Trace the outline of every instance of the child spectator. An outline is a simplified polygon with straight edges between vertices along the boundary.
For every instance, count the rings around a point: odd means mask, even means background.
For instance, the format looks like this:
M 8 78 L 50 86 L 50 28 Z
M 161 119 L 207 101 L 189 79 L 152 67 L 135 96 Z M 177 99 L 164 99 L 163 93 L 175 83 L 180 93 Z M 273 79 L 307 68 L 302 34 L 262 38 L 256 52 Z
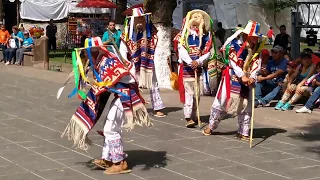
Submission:
M 266 73 L 266 69 L 270 58 L 270 54 L 268 50 L 266 49 L 262 49 L 261 52 L 261 69 L 258 74 L 259 75 L 265 76 L 267 75 Z
M 269 44 L 272 45 L 273 41 L 274 35 L 273 27 L 270 27 L 269 31 L 267 32 L 267 36 L 269 40 Z
M 1 62 L 4 62 L 5 60 L 5 51 L 7 47 L 8 42 L 10 38 L 10 35 L 8 31 L 6 30 L 5 25 L 0 25 L 0 47 L 2 50 L 3 55 L 3 59 L 1 59 Z
M 316 69 L 317 73 L 311 82 L 312 83 L 310 83 L 313 88 L 315 88 L 314 93 L 313 91 L 312 96 L 310 96 L 307 102 L 303 107 L 295 111 L 298 113 L 310 113 L 313 111 L 311 110 L 315 103 L 320 97 L 320 62 L 316 65 Z
M 284 92 L 287 87 L 287 83 L 288 84 L 290 77 L 291 79 L 293 74 L 294 74 L 296 67 L 297 69 L 297 64 L 293 61 L 289 61 L 287 65 L 287 70 L 288 74 L 286 75 L 284 80 L 283 82 L 279 82 L 279 86 L 281 87 L 283 92 Z
M 277 104 L 275 108 L 276 110 L 280 110 L 281 109 L 284 111 L 291 109 L 291 105 L 298 101 L 304 94 L 309 94 L 312 92 L 310 88 L 311 87 L 306 86 L 305 84 L 308 79 L 315 73 L 315 65 L 312 64 L 312 59 L 311 54 L 306 52 L 302 52 L 301 56 L 302 62 L 300 66 L 298 66 L 295 72 L 289 80 L 286 90 L 282 98 Z

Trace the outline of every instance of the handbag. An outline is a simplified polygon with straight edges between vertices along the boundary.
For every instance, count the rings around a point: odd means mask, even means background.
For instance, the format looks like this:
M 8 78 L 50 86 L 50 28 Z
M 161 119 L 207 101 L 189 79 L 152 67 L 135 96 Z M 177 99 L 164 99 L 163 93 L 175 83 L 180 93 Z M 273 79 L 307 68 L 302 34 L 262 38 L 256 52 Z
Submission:
M 10 39 L 9 42 L 9 47 L 12 48 L 18 48 L 17 45 L 16 41 L 14 40 L 16 39 Z

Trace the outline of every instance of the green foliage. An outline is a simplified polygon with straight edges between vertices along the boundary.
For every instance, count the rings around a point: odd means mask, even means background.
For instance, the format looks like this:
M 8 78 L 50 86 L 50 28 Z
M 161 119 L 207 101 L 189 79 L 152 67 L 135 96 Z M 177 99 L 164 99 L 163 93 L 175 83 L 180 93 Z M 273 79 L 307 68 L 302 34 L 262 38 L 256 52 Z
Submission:
M 296 4 L 296 0 L 272 0 L 272 1 L 268 3 L 269 8 L 274 10 L 277 13 L 285 9 L 285 8 L 294 7 Z

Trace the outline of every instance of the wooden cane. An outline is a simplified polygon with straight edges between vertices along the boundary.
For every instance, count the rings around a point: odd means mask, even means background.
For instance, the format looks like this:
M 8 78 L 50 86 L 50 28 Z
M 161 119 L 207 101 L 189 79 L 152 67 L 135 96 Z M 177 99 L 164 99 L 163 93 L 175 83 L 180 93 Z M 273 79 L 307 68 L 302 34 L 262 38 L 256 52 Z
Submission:
M 252 88 L 252 105 L 251 103 L 252 108 L 251 115 L 250 130 L 250 148 L 252 148 L 253 136 L 254 120 L 254 111 L 255 107 L 254 109 L 255 97 L 255 88 Z
M 199 98 L 198 100 L 199 96 L 198 87 L 198 83 L 197 70 L 193 71 L 195 72 L 195 83 L 196 97 L 196 102 L 197 112 L 198 124 L 200 128 L 201 126 L 200 114 L 199 109 Z

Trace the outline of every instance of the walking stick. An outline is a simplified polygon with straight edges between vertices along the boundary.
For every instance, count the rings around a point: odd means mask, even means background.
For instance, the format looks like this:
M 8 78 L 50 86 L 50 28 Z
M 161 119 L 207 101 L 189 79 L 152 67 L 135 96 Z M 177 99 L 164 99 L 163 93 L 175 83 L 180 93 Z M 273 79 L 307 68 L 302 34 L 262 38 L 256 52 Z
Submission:
M 196 96 L 196 102 L 197 112 L 198 124 L 200 128 L 201 126 L 200 114 L 199 109 L 199 101 L 198 97 L 199 99 L 198 85 L 198 81 L 197 81 L 198 79 L 197 74 L 197 70 L 193 71 L 195 72 L 195 82 Z
M 250 127 L 250 148 L 252 148 L 253 135 L 254 119 L 254 111 L 255 107 L 254 109 L 255 95 L 255 88 L 252 88 L 252 102 L 251 106 L 252 104 L 252 109 L 251 114 L 252 112 L 251 116 Z

